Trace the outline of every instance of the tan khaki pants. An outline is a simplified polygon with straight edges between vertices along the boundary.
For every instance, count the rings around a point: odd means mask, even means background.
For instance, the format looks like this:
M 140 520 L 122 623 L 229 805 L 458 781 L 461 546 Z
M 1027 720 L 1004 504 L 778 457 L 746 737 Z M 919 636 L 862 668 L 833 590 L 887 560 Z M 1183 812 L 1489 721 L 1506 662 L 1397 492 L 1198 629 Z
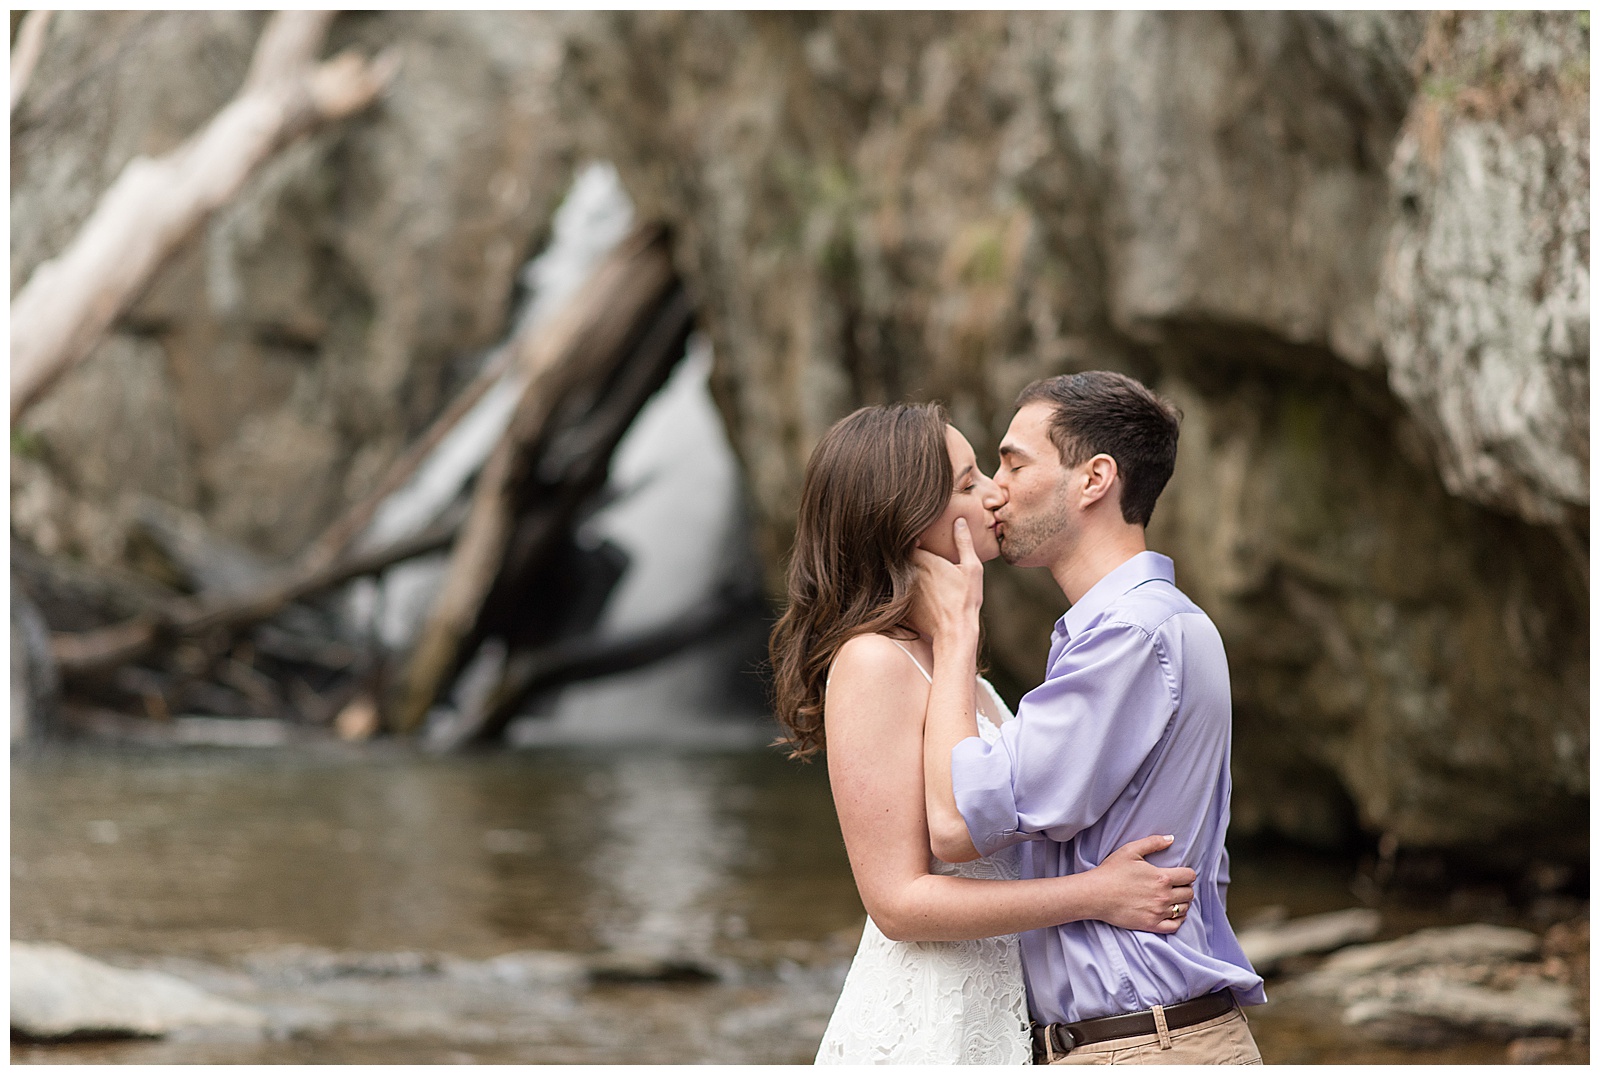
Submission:
M 1080 1046 L 1052 1063 L 1059 1065 L 1074 1064 L 1263 1064 L 1241 1008 L 1226 1014 L 1188 1027 L 1171 1031 L 1165 1044 L 1157 1034 L 1130 1037 Z

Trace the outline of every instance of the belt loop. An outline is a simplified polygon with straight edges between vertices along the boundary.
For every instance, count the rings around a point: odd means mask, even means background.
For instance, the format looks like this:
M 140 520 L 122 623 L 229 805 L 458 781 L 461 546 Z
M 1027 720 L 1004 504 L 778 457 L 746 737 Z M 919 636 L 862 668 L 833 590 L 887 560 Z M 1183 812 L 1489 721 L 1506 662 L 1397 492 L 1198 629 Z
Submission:
M 1054 1064 L 1056 1057 L 1054 1049 L 1055 1039 L 1055 1024 L 1050 1024 L 1043 1028 L 1043 1036 L 1045 1045 L 1046 1065 Z
M 1167 1023 L 1164 1008 L 1160 1005 L 1153 1005 L 1151 1010 L 1154 1017 L 1160 1049 L 1169 1050 L 1173 1048 L 1172 1040 Z

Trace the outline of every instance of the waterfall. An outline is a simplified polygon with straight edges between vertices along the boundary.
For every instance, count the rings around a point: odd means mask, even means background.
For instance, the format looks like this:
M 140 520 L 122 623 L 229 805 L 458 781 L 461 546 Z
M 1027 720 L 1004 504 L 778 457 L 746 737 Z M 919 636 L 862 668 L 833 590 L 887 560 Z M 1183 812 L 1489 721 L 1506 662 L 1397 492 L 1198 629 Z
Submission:
M 753 586 L 759 570 L 747 534 L 737 465 L 709 392 L 710 342 L 696 333 L 683 362 L 637 418 L 614 455 L 609 478 L 612 500 L 581 524 L 577 540 L 591 549 L 607 541 L 628 555 L 628 569 L 602 612 L 601 636 L 618 637 L 666 623 L 731 581 Z M 709 746 L 747 746 L 770 738 L 768 728 L 751 719 L 762 707 L 725 687 L 751 659 L 750 631 L 760 630 L 753 617 L 743 638 L 712 642 L 631 673 L 569 687 L 512 725 L 506 738 L 515 745 L 643 741 Z M 515 319 L 516 331 L 534 330 L 575 293 L 633 226 L 633 207 L 612 165 L 602 162 L 582 167 L 553 219 L 551 243 L 521 273 L 528 294 Z M 525 383 L 521 369 L 511 369 L 455 427 L 408 483 L 386 500 L 359 541 L 362 547 L 378 547 L 420 531 L 459 501 L 503 433 Z M 404 652 L 415 640 L 449 561 L 443 553 L 395 566 L 377 580 L 363 580 L 350 586 L 346 614 L 354 630 L 376 638 L 389 652 Z M 473 689 L 474 668 L 469 665 L 458 682 L 457 692 Z
M 748 535 L 737 464 L 707 387 L 712 359 L 710 343 L 697 333 L 683 362 L 626 434 L 612 462 L 610 482 L 624 493 L 589 519 L 579 531 L 579 541 L 593 546 L 609 540 L 629 557 L 627 572 L 605 606 L 600 626 L 602 636 L 619 637 L 668 622 L 730 581 L 752 585 L 759 568 Z M 567 687 L 542 714 L 519 720 L 507 733 L 514 745 L 639 742 L 704 747 L 748 747 L 771 739 L 771 729 L 753 720 L 752 707 L 722 686 L 741 671 L 735 664 L 749 648 L 748 632 L 760 628 L 755 621 L 741 626 L 747 637 L 695 648 L 637 671 Z

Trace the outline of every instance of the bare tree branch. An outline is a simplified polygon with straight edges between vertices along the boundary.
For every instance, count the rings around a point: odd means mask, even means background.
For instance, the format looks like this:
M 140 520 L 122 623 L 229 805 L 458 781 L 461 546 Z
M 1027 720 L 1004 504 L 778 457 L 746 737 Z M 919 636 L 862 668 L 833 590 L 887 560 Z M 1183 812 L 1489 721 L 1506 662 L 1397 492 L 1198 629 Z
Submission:
M 31 10 L 23 18 L 11 57 L 10 96 L 10 111 L 14 113 L 29 84 L 43 50 L 45 39 L 53 12 L 49 10 Z
M 373 102 L 392 76 L 398 61 L 390 55 L 371 63 L 349 52 L 313 68 L 329 20 L 322 12 L 285 12 L 275 15 L 264 31 L 244 90 L 203 129 L 172 153 L 158 159 L 137 157 L 126 166 L 63 254 L 39 266 L 11 303 L 11 418 L 13 422 L 62 375 L 92 351 L 118 316 L 143 291 L 166 258 L 212 212 L 233 198 L 254 170 L 282 146 L 323 123 L 343 118 Z
M 212 630 L 237 628 L 268 620 L 296 601 L 333 588 L 360 576 L 379 573 L 394 564 L 449 546 L 460 522 L 447 519 L 424 532 L 381 549 L 350 557 L 322 567 L 295 566 L 246 593 L 228 597 L 176 601 L 161 611 L 106 628 L 84 632 L 52 634 L 51 649 L 63 675 L 83 674 L 103 671 L 138 658 L 169 636 L 198 636 Z

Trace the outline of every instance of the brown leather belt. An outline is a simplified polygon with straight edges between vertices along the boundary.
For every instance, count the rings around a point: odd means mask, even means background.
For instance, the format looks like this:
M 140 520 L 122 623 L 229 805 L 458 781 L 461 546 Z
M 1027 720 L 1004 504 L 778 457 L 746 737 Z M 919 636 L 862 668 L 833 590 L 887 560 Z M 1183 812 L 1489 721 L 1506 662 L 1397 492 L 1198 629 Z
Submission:
M 1154 1011 L 1148 1009 L 1137 1012 L 1093 1018 L 1065 1024 L 1032 1025 L 1034 1063 L 1048 1063 L 1051 1056 L 1062 1057 L 1078 1046 L 1123 1038 L 1158 1034 Z M 1226 1014 L 1237 1006 L 1231 990 L 1225 989 L 1162 1009 L 1168 1031 L 1191 1026 Z

